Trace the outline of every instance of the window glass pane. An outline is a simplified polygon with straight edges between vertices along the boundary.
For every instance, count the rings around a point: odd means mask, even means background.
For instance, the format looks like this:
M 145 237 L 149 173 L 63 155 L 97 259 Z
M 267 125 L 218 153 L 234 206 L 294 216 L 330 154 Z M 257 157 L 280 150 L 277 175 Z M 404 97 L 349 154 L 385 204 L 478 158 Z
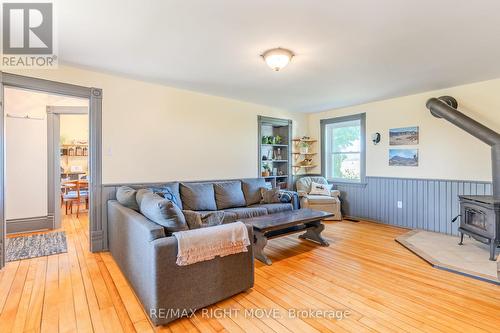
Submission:
M 360 144 L 360 128 L 359 124 L 349 126 L 333 128 L 331 133 L 332 139 L 332 152 L 360 152 L 361 149 Z
M 331 159 L 329 164 L 330 170 L 329 178 L 343 179 L 350 180 L 360 180 L 361 168 L 360 157 L 360 153 L 336 153 L 331 155 Z

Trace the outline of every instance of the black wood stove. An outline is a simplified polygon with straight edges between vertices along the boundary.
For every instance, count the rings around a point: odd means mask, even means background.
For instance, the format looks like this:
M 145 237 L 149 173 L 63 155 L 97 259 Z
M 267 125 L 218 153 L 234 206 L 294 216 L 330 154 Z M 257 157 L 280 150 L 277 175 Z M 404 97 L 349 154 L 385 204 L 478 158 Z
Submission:
M 496 248 L 500 243 L 500 200 L 492 196 L 459 196 L 460 200 L 460 225 L 458 229 L 460 233 L 461 239 L 459 244 L 462 245 L 464 234 L 466 234 L 483 243 L 489 244 L 490 248 L 490 260 L 495 260 L 495 254 Z
M 429 99 L 426 104 L 427 107 L 435 117 L 443 118 L 471 134 L 485 143 L 491 146 L 492 166 L 493 192 L 493 196 L 481 196 L 465 195 L 459 196 L 460 204 L 460 225 L 458 229 L 460 233 L 461 239 L 459 244 L 462 245 L 464 234 L 468 235 L 479 241 L 483 242 L 490 245 L 490 260 L 495 260 L 495 252 L 497 247 L 500 243 L 500 134 L 492 130 L 457 110 L 458 103 L 453 97 L 447 96 Z

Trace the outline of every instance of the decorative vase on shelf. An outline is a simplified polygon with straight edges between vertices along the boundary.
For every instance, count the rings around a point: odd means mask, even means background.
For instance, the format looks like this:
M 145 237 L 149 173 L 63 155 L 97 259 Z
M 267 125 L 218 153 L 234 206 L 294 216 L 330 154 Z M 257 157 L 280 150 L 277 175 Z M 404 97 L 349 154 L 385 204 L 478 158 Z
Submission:
M 275 152 L 275 160 L 282 160 L 281 152 L 281 148 L 278 148 Z
M 265 177 L 269 177 L 270 173 L 269 170 L 265 170 L 263 171 L 262 172 L 262 176 Z
M 307 154 L 309 153 L 309 149 L 311 145 L 308 143 L 310 142 L 300 141 L 298 147 L 299 145 L 299 150 L 301 154 Z

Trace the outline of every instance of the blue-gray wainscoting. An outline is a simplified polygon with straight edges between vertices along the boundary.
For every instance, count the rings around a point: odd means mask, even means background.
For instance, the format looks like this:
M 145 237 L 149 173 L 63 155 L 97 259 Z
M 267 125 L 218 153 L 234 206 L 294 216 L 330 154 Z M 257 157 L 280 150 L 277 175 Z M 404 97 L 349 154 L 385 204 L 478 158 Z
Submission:
M 342 209 L 345 216 L 369 219 L 392 225 L 415 229 L 424 229 L 449 234 L 457 234 L 458 221 L 452 224 L 451 219 L 459 214 L 459 206 L 458 195 L 464 194 L 479 195 L 490 195 L 492 191 L 492 184 L 487 182 L 449 180 L 417 179 L 374 177 L 366 177 L 366 184 L 336 184 L 335 188 L 341 191 L 343 205 Z M 397 207 L 397 201 L 402 201 L 403 205 L 401 209 Z

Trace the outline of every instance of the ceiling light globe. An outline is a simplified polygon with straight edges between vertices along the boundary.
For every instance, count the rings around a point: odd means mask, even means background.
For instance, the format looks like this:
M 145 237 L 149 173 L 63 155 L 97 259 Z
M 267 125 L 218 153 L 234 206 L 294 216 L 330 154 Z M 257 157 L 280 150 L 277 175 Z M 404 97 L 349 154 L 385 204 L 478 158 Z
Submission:
M 294 54 L 289 50 L 281 48 L 275 48 L 277 49 L 272 49 L 265 52 L 262 56 L 264 60 L 269 67 L 275 71 L 279 71 L 280 70 L 289 64 Z

